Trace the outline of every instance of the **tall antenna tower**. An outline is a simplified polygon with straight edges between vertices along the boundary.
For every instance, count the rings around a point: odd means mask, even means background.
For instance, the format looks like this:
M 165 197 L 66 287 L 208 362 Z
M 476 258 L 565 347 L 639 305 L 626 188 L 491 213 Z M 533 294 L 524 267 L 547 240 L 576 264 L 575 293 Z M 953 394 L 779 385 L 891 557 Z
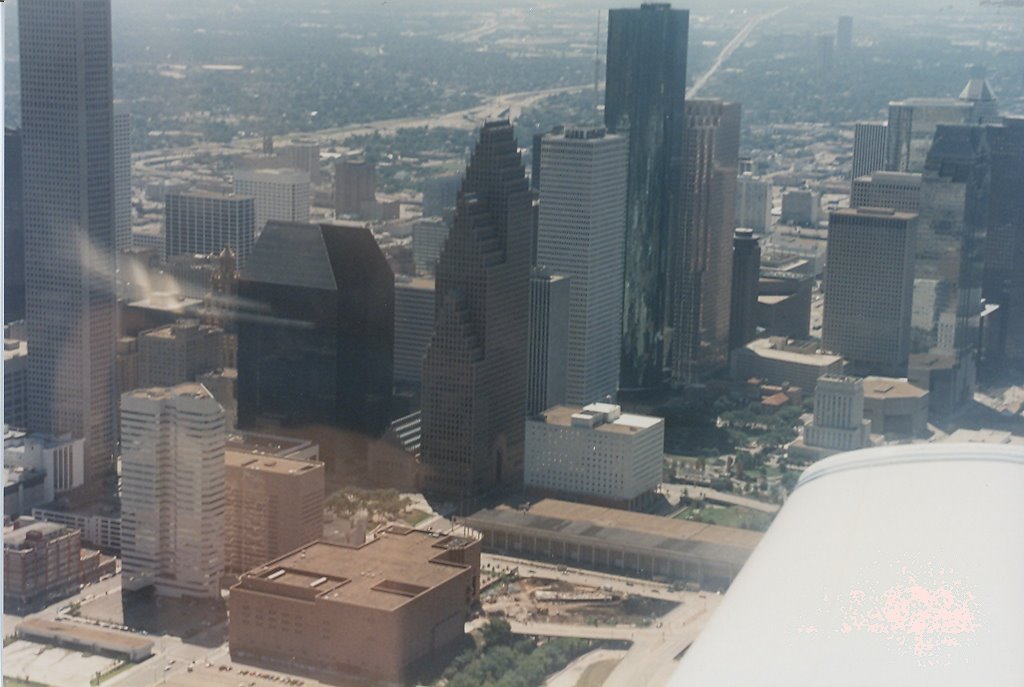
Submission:
M 599 113 L 600 107 L 600 89 L 599 91 L 601 62 L 600 51 L 601 9 L 597 10 L 597 25 L 595 39 L 594 76 L 594 109 L 595 115 Z

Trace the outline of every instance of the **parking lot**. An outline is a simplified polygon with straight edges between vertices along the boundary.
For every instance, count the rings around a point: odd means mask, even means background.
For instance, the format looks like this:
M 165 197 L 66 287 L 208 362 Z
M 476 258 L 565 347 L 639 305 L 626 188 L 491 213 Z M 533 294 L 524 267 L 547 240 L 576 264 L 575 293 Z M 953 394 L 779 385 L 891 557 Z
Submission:
M 120 665 L 120 660 L 23 640 L 17 640 L 3 648 L 3 672 L 5 677 L 22 679 L 37 683 L 65 687 L 89 687 L 90 679 L 98 673 L 105 674 Z

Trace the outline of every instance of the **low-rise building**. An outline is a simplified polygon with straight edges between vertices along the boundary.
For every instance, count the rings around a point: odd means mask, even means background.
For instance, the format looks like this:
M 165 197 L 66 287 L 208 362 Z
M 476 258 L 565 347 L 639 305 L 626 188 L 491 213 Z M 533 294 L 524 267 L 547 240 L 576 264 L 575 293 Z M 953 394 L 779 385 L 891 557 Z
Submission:
M 757 378 L 768 384 L 792 384 L 800 387 L 809 393 L 814 391 L 819 377 L 828 374 L 841 374 L 843 370 L 843 360 L 840 356 L 822 352 L 816 342 L 788 340 L 780 337 L 760 338 L 732 352 L 731 375 L 734 380 L 741 381 Z
M 555 560 L 578 566 L 645 578 L 663 578 L 683 582 L 696 582 L 706 589 L 724 589 L 729 585 L 761 539 L 761 533 L 752 531 L 549 499 L 545 499 L 526 510 L 503 506 L 478 512 L 460 521 L 482 533 L 484 550 L 502 554 Z
M 584 406 L 555 406 L 526 420 L 525 487 L 532 494 L 564 497 L 633 510 L 641 509 L 649 504 L 661 479 L 664 454 L 664 419 L 623 413 L 618 405 L 597 403 Z
M 864 396 L 863 379 L 856 377 L 827 375 L 818 379 L 814 400 L 814 418 L 812 424 L 805 428 L 804 435 L 789 447 L 789 456 L 799 460 L 816 460 L 841 452 L 870 447 L 870 423 L 864 419 Z
M 236 433 L 228 436 L 225 448 L 225 570 L 229 573 L 241 573 L 321 538 L 323 530 L 324 466 L 317 458 L 316 445 L 289 438 L 247 433 Z
M 229 637 L 231 656 L 287 665 L 292 668 L 327 671 L 392 682 L 407 680 L 419 664 L 452 647 L 464 634 L 464 624 L 479 591 L 480 540 L 472 536 L 443 535 L 392 525 L 376 538 L 358 547 L 322 542 L 313 543 L 244 574 L 231 591 Z
M 74 439 L 69 435 L 57 436 L 39 433 L 30 434 L 19 430 L 7 430 L 4 439 L 5 496 L 4 514 L 10 516 L 26 514 L 35 507 L 52 501 L 59 496 L 84 484 L 85 459 L 84 439 Z
M 929 392 L 910 384 L 906 379 L 870 376 L 864 379 L 864 418 L 870 422 L 872 434 L 882 435 L 887 439 L 898 439 L 927 436 L 929 432 L 927 427 L 929 400 Z
M 21 519 L 4 531 L 4 606 L 11 608 L 23 608 L 42 604 L 77 592 L 81 581 L 81 532 L 58 524 Z

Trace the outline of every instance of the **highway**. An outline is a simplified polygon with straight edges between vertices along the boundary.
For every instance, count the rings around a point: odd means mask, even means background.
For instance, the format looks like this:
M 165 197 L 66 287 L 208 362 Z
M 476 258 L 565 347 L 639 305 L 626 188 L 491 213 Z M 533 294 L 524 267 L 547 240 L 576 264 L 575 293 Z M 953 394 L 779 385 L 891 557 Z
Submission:
M 760 23 L 788 9 L 786 6 L 772 12 L 760 15 L 750 20 L 732 40 L 721 51 L 712 66 L 697 79 L 685 95 L 687 99 L 697 96 L 699 92 L 722 65 L 743 43 Z

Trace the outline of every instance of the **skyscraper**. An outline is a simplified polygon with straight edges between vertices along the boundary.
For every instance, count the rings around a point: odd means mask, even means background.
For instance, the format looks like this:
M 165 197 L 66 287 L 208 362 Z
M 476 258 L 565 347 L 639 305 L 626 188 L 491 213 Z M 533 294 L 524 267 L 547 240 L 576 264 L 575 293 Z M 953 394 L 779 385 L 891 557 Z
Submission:
M 680 234 L 684 111 L 688 33 L 688 10 L 673 10 L 668 3 L 644 3 L 640 9 L 622 9 L 609 11 L 605 113 L 605 124 L 610 132 L 627 135 L 629 148 L 627 181 L 622 356 L 619 385 L 624 388 L 650 388 L 663 384 L 666 362 L 665 329 L 669 324 L 671 247 Z
M 922 172 L 938 124 L 966 124 L 973 120 L 974 104 L 952 98 L 911 98 L 890 103 L 887 127 L 885 170 L 901 172 Z
M 531 198 L 525 173 L 509 121 L 488 121 L 482 128 L 459 195 L 453 226 L 437 267 L 437 311 L 434 334 L 424 362 L 422 386 L 423 461 L 427 469 L 426 489 L 456 501 L 466 510 L 478 496 L 495 488 L 517 487 L 522 481 L 527 373 L 527 347 L 531 234 Z
M 835 36 L 832 34 L 820 34 L 816 37 L 815 48 L 816 46 L 817 66 L 819 74 L 826 77 L 830 75 L 833 67 L 834 56 Z
M 374 163 L 365 160 L 349 159 L 342 159 L 335 163 L 334 169 L 335 175 L 333 192 L 336 215 L 357 215 L 368 214 L 370 205 L 374 204 L 375 198 L 376 176 Z
M 771 229 L 771 213 L 773 205 L 771 185 L 770 181 L 757 178 L 748 172 L 739 175 L 737 179 L 737 191 L 735 205 L 735 226 L 749 228 L 759 234 L 767 234 Z
M 850 208 L 886 208 L 904 212 L 915 213 L 919 212 L 921 191 L 921 173 L 876 171 L 854 179 L 851 191 Z
M 731 274 L 740 127 L 740 105 L 715 99 L 694 99 L 686 102 L 684 164 L 682 195 L 682 234 L 673 241 L 673 322 L 672 381 L 677 384 L 696 383 L 728 365 Z
M 86 465 L 84 492 L 89 495 L 102 491 L 102 477 L 113 474 L 116 406 L 115 369 L 115 274 L 113 123 L 110 0 L 39 0 L 18 3 L 19 21 L 25 209 L 26 302 L 29 349 L 29 429 L 85 439 Z
M 755 338 L 760 268 L 760 248 L 758 240 L 751 229 L 739 228 L 734 232 L 732 258 L 732 279 L 729 351 L 745 345 Z
M 901 376 L 905 374 L 910 343 L 911 319 L 917 215 L 874 208 L 838 210 L 830 215 L 828 239 L 822 341 L 825 348 L 846 358 L 850 369 L 859 373 Z
M 854 138 L 852 168 L 852 178 L 857 179 L 862 176 L 885 168 L 886 142 L 887 124 L 883 122 L 856 122 L 854 129 Z
M 131 248 L 131 200 L 131 114 L 124 102 L 115 102 L 113 119 L 114 131 L 113 145 L 114 150 L 115 235 L 115 243 L 118 254 L 122 251 Z
M 167 193 L 165 204 L 165 245 L 167 258 L 183 254 L 204 254 L 219 253 L 225 248 L 230 248 L 236 258 L 239 268 L 244 268 L 253 248 L 256 227 L 255 200 L 252 196 L 244 196 L 203 191 L 193 191 L 186 193 Z
M 972 123 L 988 123 L 999 124 L 998 104 L 993 91 L 986 78 L 986 69 L 982 66 L 976 65 L 970 69 L 970 79 L 961 92 L 958 99 L 973 106 L 973 116 Z
M 537 263 L 550 271 L 570 278 L 569 335 L 565 402 L 580 406 L 614 397 L 618 390 L 622 324 L 623 265 L 626 212 L 627 142 L 624 137 L 607 133 L 601 128 L 570 128 L 565 132 L 545 135 L 542 141 L 542 168 L 537 245 Z
M 224 410 L 202 385 L 191 383 L 168 388 L 140 389 L 123 395 L 121 405 L 122 431 L 122 531 L 123 589 L 130 592 L 153 586 L 158 594 L 176 597 L 220 598 L 220 576 L 224 567 L 225 508 Z
M 531 415 L 542 411 L 551 406 L 565 402 L 570 313 L 570 279 L 563 276 L 550 274 L 536 267 L 531 275 L 530 292 L 527 414 Z
M 915 266 L 915 310 L 923 309 L 926 316 L 915 329 L 916 351 L 949 356 L 953 359 L 952 407 L 958 406 L 972 397 L 975 383 L 984 253 L 983 248 L 990 200 L 991 160 L 985 126 L 939 125 L 936 130 L 933 144 L 928 154 L 922 179 L 920 215 Z
M 394 379 L 396 383 L 419 384 L 421 380 L 423 360 L 433 334 L 435 310 L 435 284 L 432 278 L 396 276 L 395 281 L 394 337 Z
M 1014 361 L 1024 361 L 1024 261 L 1024 195 L 1021 191 L 1021 184 L 1024 177 L 1024 117 L 1006 117 L 1001 126 L 986 127 L 991 153 L 991 187 L 987 234 L 985 238 L 985 250 L 983 295 L 987 301 L 997 303 L 1006 309 L 1006 355 Z
M 272 169 L 246 169 L 236 170 L 234 174 L 234 192 L 241 196 L 252 196 L 255 200 L 255 224 L 257 237 L 269 220 L 279 220 L 289 222 L 309 222 L 311 201 L 309 172 L 288 168 L 274 168 Z
M 837 23 L 836 44 L 836 50 L 841 56 L 846 57 L 852 51 L 853 41 L 852 35 L 853 33 L 853 17 L 847 16 L 840 16 Z
M 238 378 L 239 424 L 241 429 L 280 432 L 318 426 L 344 430 L 360 437 L 377 437 L 385 430 L 390 419 L 394 329 L 394 275 L 368 229 L 342 226 L 288 223 L 272 220 L 267 224 L 238 283 L 241 302 L 256 311 L 241 313 L 238 329 Z M 335 444 L 319 438 L 326 462 L 336 459 Z
M 25 319 L 25 245 L 22 134 L 19 129 L 5 128 L 4 135 L 4 238 L 4 262 L 3 266 L 4 294 L 4 323 Z

